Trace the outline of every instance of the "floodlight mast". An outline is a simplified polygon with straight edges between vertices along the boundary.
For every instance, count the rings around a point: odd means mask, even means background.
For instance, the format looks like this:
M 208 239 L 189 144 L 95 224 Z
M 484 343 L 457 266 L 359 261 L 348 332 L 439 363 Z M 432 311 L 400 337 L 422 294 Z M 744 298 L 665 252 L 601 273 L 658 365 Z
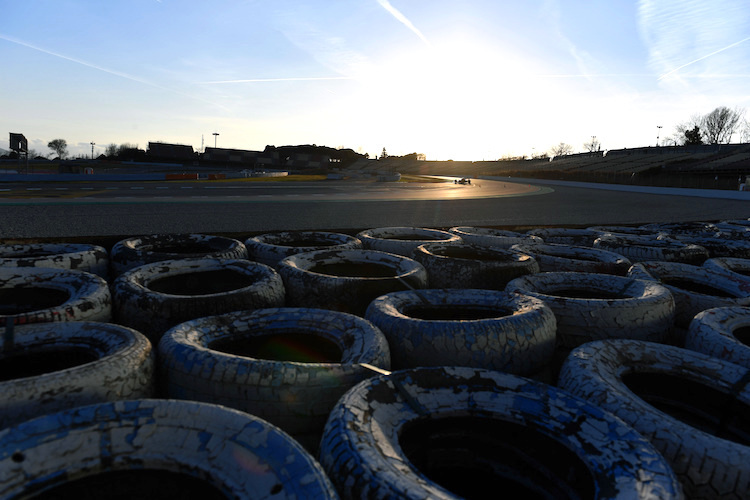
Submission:
M 216 147 L 217 139 L 218 138 L 216 137 L 220 135 L 218 132 L 214 132 L 212 135 L 214 136 L 215 140 L 215 149 Z
M 93 161 L 94 157 L 94 147 L 96 143 L 93 141 L 90 142 L 91 146 L 91 158 Z

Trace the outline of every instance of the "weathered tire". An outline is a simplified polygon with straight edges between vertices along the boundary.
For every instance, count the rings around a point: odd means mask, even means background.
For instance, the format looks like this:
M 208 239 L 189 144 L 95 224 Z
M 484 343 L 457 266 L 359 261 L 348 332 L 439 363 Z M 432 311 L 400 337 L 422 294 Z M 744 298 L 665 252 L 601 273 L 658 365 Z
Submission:
M 107 250 L 101 246 L 86 244 L 58 243 L 38 243 L 34 244 L 12 244 L 0 245 L 0 267 L 14 266 L 19 267 L 39 267 L 77 270 L 92 273 L 107 279 L 108 275 L 109 258 Z
M 679 236 L 705 236 L 717 233 L 719 231 L 717 227 L 709 222 L 694 222 L 660 223 L 647 224 L 640 226 L 641 229 L 658 232 L 676 238 Z
M 198 234 L 168 234 L 166 235 L 152 235 L 128 238 L 120 241 L 114 245 L 110 253 L 110 258 L 113 276 L 117 276 L 129 270 L 149 263 L 168 260 L 195 258 L 247 259 L 247 251 L 243 243 L 234 239 L 217 236 Z
M 682 483 L 687 497 L 692 499 L 745 498 L 750 490 L 750 441 L 748 437 L 748 424 L 750 413 L 750 389 L 747 385 L 747 369 L 707 355 L 672 346 L 629 340 L 609 340 L 589 343 L 573 351 L 564 364 L 560 377 L 560 386 L 586 399 L 621 418 L 650 440 L 669 462 Z
M 536 236 L 541 238 L 546 245 L 551 243 L 569 245 L 591 247 L 596 239 L 603 233 L 589 229 L 552 228 L 539 228 L 528 231 L 526 234 Z
M 435 229 L 412 227 L 384 227 L 365 230 L 357 234 L 357 238 L 361 240 L 365 249 L 380 251 L 410 257 L 415 249 L 422 244 L 433 242 L 449 243 L 457 243 L 461 242 L 460 236 L 449 232 Z
M 673 239 L 654 239 L 649 237 L 631 236 L 621 235 L 617 236 L 609 234 L 601 236 L 595 240 L 594 247 L 617 253 L 627 258 L 633 263 L 647 261 L 659 261 L 678 262 L 699 265 L 709 257 L 707 250 L 700 246 L 686 243 Z
M 266 265 L 246 260 L 201 258 L 156 262 L 133 269 L 118 277 L 113 284 L 113 291 L 116 321 L 145 333 L 155 344 L 167 329 L 187 320 L 235 311 L 284 306 L 284 286 L 278 273 Z
M 685 347 L 691 350 L 704 353 L 745 367 L 750 369 L 750 327 L 750 307 L 733 306 L 708 309 L 697 314 L 690 324 L 685 341 Z
M 540 271 L 545 272 L 557 271 L 562 272 L 584 272 L 619 275 L 624 276 L 632 264 L 628 259 L 619 254 L 597 248 L 556 244 L 540 244 L 538 245 L 514 245 L 510 250 L 530 255 L 538 262 Z
M 340 233 L 319 231 L 290 231 L 265 234 L 249 238 L 245 242 L 249 259 L 258 262 L 277 268 L 279 261 L 288 256 L 311 251 L 322 250 L 357 249 L 362 247 L 361 241 L 355 237 Z
M 224 498 L 248 499 L 259 498 L 337 498 L 336 493 L 321 467 L 301 446 L 276 427 L 256 417 L 231 409 L 205 403 L 146 399 L 114 402 L 80 407 L 28 421 L 0 433 L 0 498 L 25 498 L 41 494 L 56 498 L 178 498 L 201 499 Z
M 727 257 L 718 257 L 714 258 L 710 258 L 703 263 L 703 267 L 710 269 L 716 269 L 738 274 L 746 277 L 750 277 L 750 259 L 746 259 Z
M 199 319 L 183 323 L 166 332 L 159 344 L 160 370 L 167 395 L 171 398 L 197 400 L 229 406 L 261 417 L 293 435 L 313 433 L 318 441 L 328 415 L 341 396 L 355 384 L 375 374 L 370 369 L 363 367 L 362 363 L 390 370 L 390 351 L 385 336 L 367 320 L 350 314 L 319 309 L 299 308 L 273 308 L 246 312 L 239 312 Z
M 642 262 L 634 265 L 627 274 L 635 279 L 651 280 L 659 283 L 666 287 L 672 294 L 675 300 L 675 325 L 686 329 L 696 314 L 710 308 L 738 305 L 750 305 L 750 278 L 734 275 L 724 271 L 674 262 Z M 678 344 L 683 345 L 680 340 Z
M 737 239 L 726 233 L 717 233 L 713 236 L 696 236 L 680 235 L 676 238 L 685 243 L 699 245 L 707 250 L 710 258 L 721 257 L 750 258 L 750 240 Z
M 80 405 L 124 399 L 149 397 L 153 395 L 154 354 L 150 342 L 139 332 L 113 324 L 93 322 L 69 322 L 65 323 L 50 323 L 22 326 L 15 329 L 13 349 L 0 351 L 0 429 L 42 415 Z
M 388 292 L 404 290 L 411 288 L 425 288 L 427 284 L 427 273 L 423 266 L 412 259 L 389 253 L 370 250 L 348 250 L 334 251 L 324 250 L 288 256 L 279 263 L 279 272 L 283 280 L 287 295 L 287 306 L 321 308 L 351 313 L 363 316 L 368 305 L 375 298 Z
M 534 258 L 521 252 L 516 252 L 496 247 L 486 247 L 469 244 L 454 244 L 428 243 L 419 246 L 414 251 L 412 258 L 424 266 L 428 275 L 428 283 L 431 288 L 471 288 L 497 290 L 503 290 L 509 281 L 523 275 L 539 272 L 539 267 Z
M 368 307 L 365 317 L 384 333 L 391 348 L 394 369 L 428 366 L 464 366 L 492 369 L 523 375 L 537 372 L 550 361 L 555 347 L 556 322 L 553 312 L 538 299 L 492 290 L 432 290 L 392 292 L 377 298 Z
M 111 321 L 111 296 L 107 282 L 99 276 L 81 271 L 45 268 L 0 267 L 0 326 L 5 326 L 8 321 L 13 321 L 16 325 L 47 322 L 82 321 Z
M 651 238 L 656 238 L 661 234 L 658 230 L 646 229 L 639 227 L 606 225 L 604 226 L 592 226 L 587 229 L 600 232 L 600 235 L 609 234 L 616 236 L 637 236 Z
M 471 368 L 439 367 L 399 371 L 386 376 L 374 377 L 357 385 L 342 398 L 330 415 L 321 444 L 320 462 L 344 498 L 482 498 L 499 491 L 511 498 L 681 498 L 680 486 L 669 467 L 647 440 L 617 418 L 584 401 L 556 388 L 514 375 Z
M 542 239 L 536 236 L 511 231 L 480 227 L 458 226 L 450 229 L 450 233 L 457 234 L 465 243 L 487 247 L 494 247 L 507 249 L 516 244 L 527 244 L 531 245 L 536 244 L 543 243 Z
M 663 286 L 653 281 L 647 281 L 618 276 L 589 273 L 550 272 L 530 275 L 515 279 L 508 284 L 505 291 L 529 295 L 540 299 L 554 311 L 557 322 L 557 333 L 558 345 L 565 348 L 571 348 L 592 340 L 611 338 L 633 338 L 660 342 L 668 338 L 672 330 L 675 306 L 671 293 Z

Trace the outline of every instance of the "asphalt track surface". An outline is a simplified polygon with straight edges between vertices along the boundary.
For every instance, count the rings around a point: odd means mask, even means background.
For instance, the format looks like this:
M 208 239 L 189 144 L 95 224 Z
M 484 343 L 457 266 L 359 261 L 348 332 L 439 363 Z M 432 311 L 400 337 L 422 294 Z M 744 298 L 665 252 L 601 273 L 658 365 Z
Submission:
M 0 238 L 4 240 L 121 236 L 164 233 L 214 233 L 248 235 L 287 230 L 330 230 L 351 231 L 384 226 L 447 227 L 462 225 L 523 229 L 538 226 L 632 225 L 653 222 L 710 221 L 750 218 L 750 193 L 640 188 L 630 191 L 621 191 L 628 188 L 510 179 L 474 179 L 471 185 L 424 183 L 381 183 L 356 181 L 284 182 L 181 182 L 14 183 L 0 184 Z

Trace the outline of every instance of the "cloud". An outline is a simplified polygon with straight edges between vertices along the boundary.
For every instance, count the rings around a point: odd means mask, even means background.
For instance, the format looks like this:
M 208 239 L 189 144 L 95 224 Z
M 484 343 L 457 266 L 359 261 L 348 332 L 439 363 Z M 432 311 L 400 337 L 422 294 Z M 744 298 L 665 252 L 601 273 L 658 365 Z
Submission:
M 222 84 L 249 83 L 281 82 L 306 81 L 320 81 L 343 80 L 352 80 L 352 77 L 342 76 L 337 77 L 297 77 L 275 78 L 244 79 L 213 81 L 197 82 L 195 83 L 203 85 Z
M 397 20 L 405 26 L 424 42 L 427 46 L 431 46 L 431 44 L 421 31 L 402 13 L 397 9 L 387 0 L 377 0 L 379 5 L 385 9 L 389 13 Z

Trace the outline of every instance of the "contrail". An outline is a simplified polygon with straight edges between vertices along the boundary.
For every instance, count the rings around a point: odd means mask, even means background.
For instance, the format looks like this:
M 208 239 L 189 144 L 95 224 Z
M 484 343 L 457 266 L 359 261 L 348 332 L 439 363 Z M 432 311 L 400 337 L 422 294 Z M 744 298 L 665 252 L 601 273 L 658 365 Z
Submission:
M 300 77 L 278 78 L 248 79 L 214 81 L 196 82 L 198 84 L 223 84 L 246 83 L 276 82 L 305 81 L 317 81 L 340 80 L 352 80 L 352 77 L 340 76 L 342 77 Z
M 749 40 L 750 40 L 750 37 L 746 37 L 746 38 L 710 53 L 678 67 L 658 77 L 658 80 L 661 80 L 670 75 L 686 67 L 712 56 L 729 49 L 741 44 Z
M 404 25 L 421 39 L 426 45 L 431 46 L 431 44 L 428 40 L 418 28 L 398 10 L 390 4 L 389 0 L 377 0 L 380 5 L 387 11 L 396 19 Z

